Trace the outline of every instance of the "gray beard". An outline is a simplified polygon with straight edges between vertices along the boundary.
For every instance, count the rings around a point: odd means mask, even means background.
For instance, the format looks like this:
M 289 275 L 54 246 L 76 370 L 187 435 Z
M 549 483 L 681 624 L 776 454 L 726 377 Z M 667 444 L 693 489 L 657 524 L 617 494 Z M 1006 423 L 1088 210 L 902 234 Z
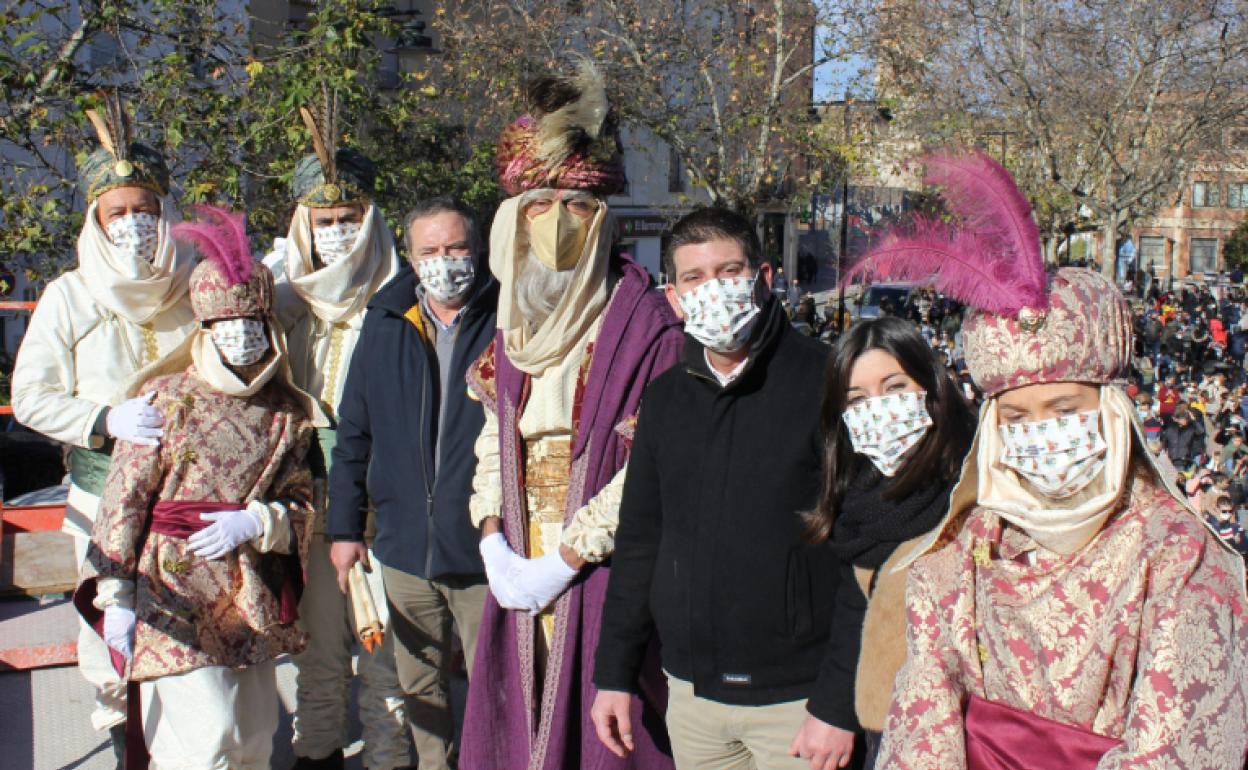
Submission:
M 556 308 L 566 292 L 573 278 L 574 270 L 556 271 L 541 263 L 529 250 L 517 265 L 514 283 L 514 298 L 518 311 L 525 320 L 530 333 L 539 329 Z

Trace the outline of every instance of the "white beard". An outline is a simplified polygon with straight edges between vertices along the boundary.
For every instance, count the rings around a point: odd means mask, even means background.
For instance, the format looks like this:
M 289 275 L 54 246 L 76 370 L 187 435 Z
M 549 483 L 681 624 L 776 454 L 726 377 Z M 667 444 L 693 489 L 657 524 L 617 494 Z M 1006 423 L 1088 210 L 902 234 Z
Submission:
M 517 308 L 524 319 L 530 332 L 538 330 L 559 304 L 572 280 L 575 270 L 556 271 L 539 262 L 530 248 L 517 266 L 514 283 L 514 297 Z

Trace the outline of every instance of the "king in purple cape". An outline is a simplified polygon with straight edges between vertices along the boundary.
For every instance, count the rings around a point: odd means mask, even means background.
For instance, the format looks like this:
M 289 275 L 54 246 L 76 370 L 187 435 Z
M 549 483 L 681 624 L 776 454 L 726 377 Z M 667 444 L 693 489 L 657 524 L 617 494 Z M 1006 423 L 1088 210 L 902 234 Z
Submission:
M 625 178 L 619 142 L 599 74 L 586 63 L 574 77 L 541 79 L 530 90 L 531 112 L 508 127 L 500 141 L 497 161 L 503 187 L 511 197 L 499 209 L 491 231 L 490 268 L 501 283 L 497 338 L 468 372 L 470 391 L 485 406 L 486 423 L 476 445 L 478 463 L 470 506 L 473 522 L 483 529 L 482 550 L 490 587 L 470 682 L 459 767 L 468 770 L 673 768 L 664 723 L 666 687 L 653 654 L 633 703 L 636 750 L 621 760 L 598 742 L 588 713 L 596 692 L 591 680 L 624 477 L 641 397 L 646 385 L 675 362 L 683 339 L 679 323 L 642 268 L 614 249 L 615 223 L 605 199 L 623 188 Z

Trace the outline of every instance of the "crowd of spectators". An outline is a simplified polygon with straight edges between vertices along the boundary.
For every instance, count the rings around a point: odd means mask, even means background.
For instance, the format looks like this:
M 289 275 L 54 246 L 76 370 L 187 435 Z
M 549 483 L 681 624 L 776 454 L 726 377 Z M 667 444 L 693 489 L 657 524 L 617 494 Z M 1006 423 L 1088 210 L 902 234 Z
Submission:
M 1148 447 L 1172 473 L 1176 486 L 1231 546 L 1248 556 L 1248 371 L 1244 370 L 1248 351 L 1248 288 L 1233 284 L 1216 286 L 1191 285 L 1164 292 L 1155 287 L 1144 296 L 1135 298 L 1135 349 L 1127 392 L 1135 401 Z M 882 303 L 881 314 L 902 316 L 913 322 L 962 386 L 965 397 L 977 405 L 982 397 L 967 373 L 961 342 L 962 306 L 929 290 L 920 288 L 912 291 L 902 307 Z M 829 301 L 820 314 L 812 295 L 806 295 L 787 303 L 793 324 L 806 333 L 829 340 L 836 337 L 835 304 Z

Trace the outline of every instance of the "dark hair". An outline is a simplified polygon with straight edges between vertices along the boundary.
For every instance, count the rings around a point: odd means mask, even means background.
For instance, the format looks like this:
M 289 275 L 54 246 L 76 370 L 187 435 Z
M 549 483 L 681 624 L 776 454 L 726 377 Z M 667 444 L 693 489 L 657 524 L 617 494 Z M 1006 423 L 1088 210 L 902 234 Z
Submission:
M 663 268 L 671 282 L 675 280 L 674 252 L 681 247 L 722 239 L 735 241 L 740 245 L 751 268 L 757 269 L 761 261 L 761 247 L 756 230 L 751 222 L 742 215 L 727 209 L 718 207 L 698 208 L 683 217 L 673 226 L 663 257 Z
M 455 213 L 460 215 L 464 220 L 473 257 L 479 260 L 482 255 L 482 238 L 477 224 L 475 211 L 459 199 L 449 196 L 439 196 L 419 201 L 404 217 L 404 243 L 410 251 L 410 237 L 413 223 L 417 220 L 443 213 Z
M 913 325 L 898 317 L 883 317 L 856 323 L 838 339 L 827 366 L 821 420 L 824 453 L 820 499 L 817 508 L 806 516 L 807 536 L 813 543 L 829 539 L 841 503 L 852 481 L 870 461 L 855 452 L 843 420 L 852 369 L 860 357 L 871 350 L 880 350 L 894 357 L 901 367 L 927 394 L 926 406 L 933 424 L 889 483 L 883 499 L 900 501 L 922 487 L 934 482 L 947 484 L 957 478 L 974 436 L 976 421 L 957 384 Z

